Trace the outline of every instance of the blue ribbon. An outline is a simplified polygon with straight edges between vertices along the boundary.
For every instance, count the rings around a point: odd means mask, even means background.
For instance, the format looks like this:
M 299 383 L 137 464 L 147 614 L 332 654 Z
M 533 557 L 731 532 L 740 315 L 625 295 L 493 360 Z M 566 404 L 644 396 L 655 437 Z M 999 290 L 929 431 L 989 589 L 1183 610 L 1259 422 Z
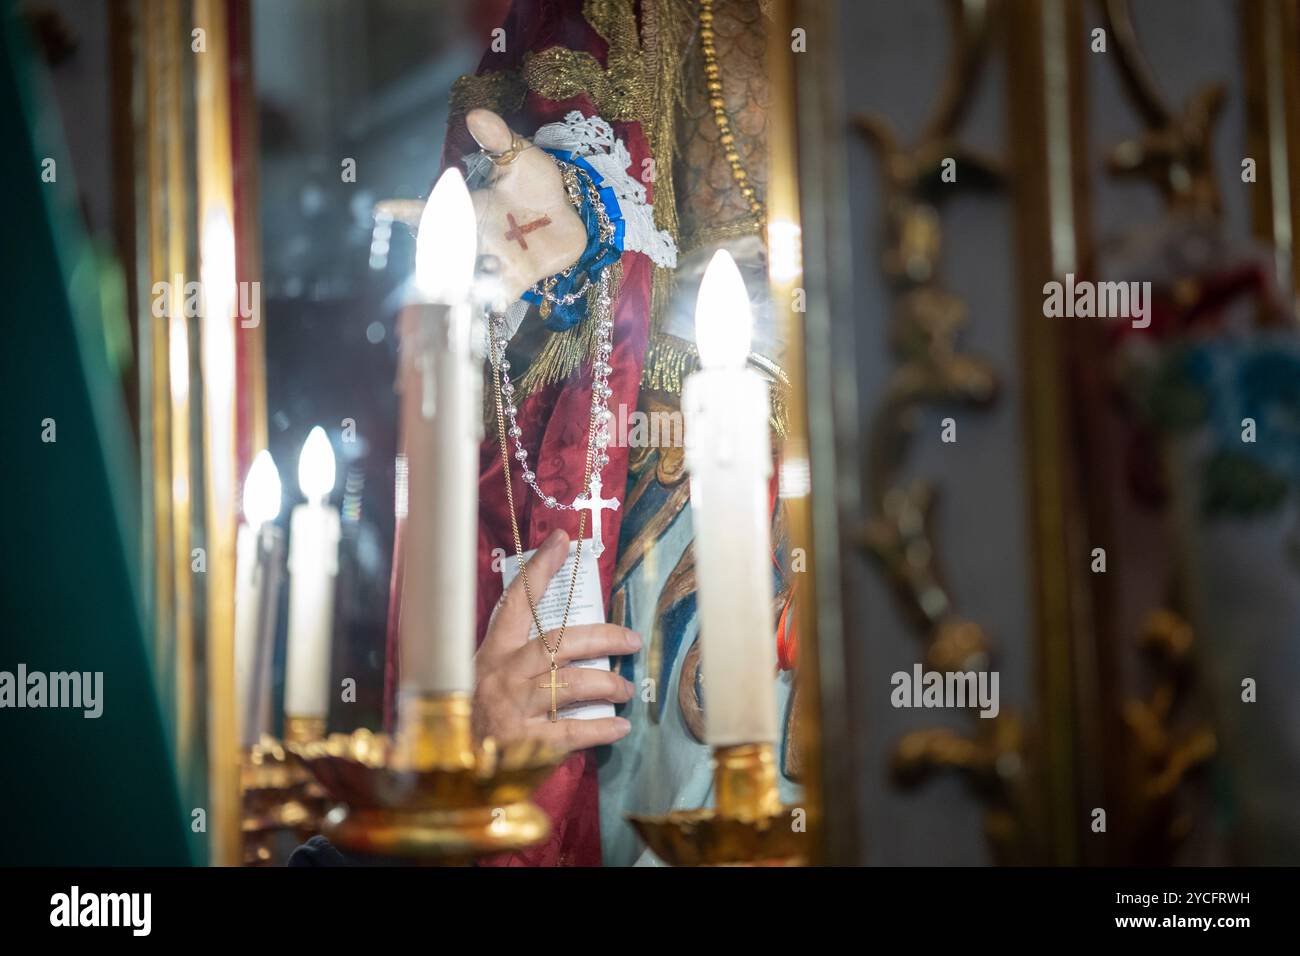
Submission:
M 582 188 L 582 202 L 577 211 L 585 226 L 588 240 L 583 253 L 567 277 L 562 274 L 555 275 L 556 283 L 550 292 L 559 299 L 589 284 L 596 284 L 603 269 L 620 258 L 623 250 L 626 225 L 616 196 L 609 186 L 598 188 L 597 193 L 614 230 L 612 238 L 607 241 L 600 237 L 600 222 L 596 207 L 584 182 Z M 552 311 L 544 324 L 552 331 L 563 331 L 576 325 L 585 315 L 585 296 L 579 296 L 572 304 L 552 303 Z M 593 185 L 603 181 L 603 177 L 582 157 L 559 150 L 546 148 L 551 155 L 584 171 L 590 178 Z M 544 297 L 530 289 L 523 294 L 525 301 L 540 304 Z

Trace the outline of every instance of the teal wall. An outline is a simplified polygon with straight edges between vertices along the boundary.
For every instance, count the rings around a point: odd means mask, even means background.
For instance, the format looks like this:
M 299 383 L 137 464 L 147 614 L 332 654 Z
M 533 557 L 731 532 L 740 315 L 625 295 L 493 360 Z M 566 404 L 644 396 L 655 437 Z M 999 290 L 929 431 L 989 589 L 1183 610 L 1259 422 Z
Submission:
M 79 710 L 0 708 L 0 864 L 81 865 L 188 864 L 186 812 L 180 804 L 146 649 L 150 638 L 139 599 L 140 576 L 137 456 L 114 373 L 110 370 L 96 259 L 80 228 L 72 170 L 48 132 L 54 108 L 39 95 L 38 64 L 31 56 L 10 2 L 2 2 L 0 59 L 0 303 L 0 671 L 14 672 L 20 663 L 36 671 L 103 671 L 104 707 L 99 719 L 86 719 Z M 56 183 L 41 182 L 41 160 L 48 155 L 58 159 Z M 55 421 L 56 442 L 42 442 L 43 420 Z

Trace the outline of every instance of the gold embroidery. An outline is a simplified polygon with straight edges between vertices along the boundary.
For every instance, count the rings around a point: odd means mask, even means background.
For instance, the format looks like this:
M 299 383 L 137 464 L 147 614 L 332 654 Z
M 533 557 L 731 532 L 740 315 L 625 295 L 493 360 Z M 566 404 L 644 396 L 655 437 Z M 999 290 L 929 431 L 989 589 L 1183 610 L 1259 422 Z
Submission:
M 645 114 L 651 101 L 649 92 L 639 80 L 641 57 L 619 62 L 616 69 L 604 70 L 592 54 L 558 47 L 526 55 L 523 66 L 523 77 L 529 88 L 552 100 L 563 101 L 582 95 L 590 97 L 602 117 L 611 121 L 640 120 Z
M 650 331 L 653 336 L 661 326 L 661 318 L 668 308 L 676 289 L 677 280 L 675 269 L 657 266 L 653 267 L 650 302 Z
M 522 108 L 527 90 L 525 83 L 517 71 L 506 71 L 463 75 L 453 83 L 450 99 L 450 114 L 453 118 L 463 115 L 471 109 L 484 108 L 503 114 L 513 113 Z
M 654 115 L 643 126 L 654 162 L 654 219 L 657 226 L 667 231 L 675 242 L 679 237 L 674 171 L 676 150 L 675 117 L 684 100 L 684 59 L 695 21 L 693 6 L 679 0 L 652 0 L 644 5 L 644 30 L 647 48 L 657 59 L 649 64 L 656 92 L 653 103 Z M 651 332 L 657 331 L 667 310 L 674 279 L 672 270 L 656 267 L 653 274 L 651 294 Z
M 480 105 L 507 112 L 521 108 L 527 89 L 556 102 L 587 95 L 597 113 L 608 121 L 639 122 L 654 161 L 653 212 L 656 225 L 677 239 L 677 221 L 673 183 L 673 106 L 681 100 L 681 61 L 695 19 L 690 5 L 682 0 L 645 0 L 642 11 L 644 42 L 639 38 L 634 0 L 585 0 L 584 18 L 608 45 L 605 67 L 591 54 L 557 46 L 525 55 L 520 73 L 495 73 L 459 79 L 453 89 L 452 114 Z M 553 335 L 516 385 L 519 400 L 572 374 L 585 360 L 594 328 L 586 319 L 573 328 Z M 651 328 L 655 328 L 667 304 L 673 271 L 655 267 L 651 295 Z M 621 273 L 613 280 L 617 290 Z
M 691 5 L 681 0 L 647 0 L 642 6 L 642 38 L 638 39 L 636 11 L 632 0 L 586 0 L 584 15 L 593 28 L 609 44 L 605 68 L 589 53 L 555 47 L 525 56 L 522 75 L 528 88 L 549 99 L 561 101 L 586 94 L 599 114 L 607 120 L 639 122 L 654 162 L 653 213 L 655 224 L 677 240 L 678 228 L 673 173 L 675 147 L 674 108 L 682 102 L 682 61 L 695 18 Z M 651 294 L 652 328 L 656 328 L 667 304 L 672 271 L 656 267 Z
M 644 363 L 641 384 L 643 388 L 679 396 L 685 376 L 699 367 L 698 353 L 692 343 L 668 334 L 658 334 L 652 336 L 648 345 Z
M 636 17 L 633 3 L 629 0 L 584 0 L 584 16 L 595 31 L 609 44 L 611 61 L 637 48 L 638 43 Z
M 789 390 L 788 383 L 784 384 L 777 383 L 770 389 L 771 410 L 769 420 L 769 424 L 776 436 L 781 439 L 786 436 L 789 422 Z
M 641 383 L 641 388 L 680 396 L 685 377 L 699 367 L 698 353 L 693 344 L 672 335 L 664 333 L 652 335 L 645 358 Z M 782 368 L 759 354 L 751 354 L 750 361 L 771 379 L 770 399 L 771 403 L 770 424 L 776 435 L 784 437 L 788 424 L 788 412 L 790 381 Z
M 685 254 L 701 247 L 719 245 L 730 240 L 752 235 L 757 235 L 765 238 L 765 219 L 758 216 L 751 216 L 723 224 L 701 228 L 683 237 L 679 245 L 679 254 Z

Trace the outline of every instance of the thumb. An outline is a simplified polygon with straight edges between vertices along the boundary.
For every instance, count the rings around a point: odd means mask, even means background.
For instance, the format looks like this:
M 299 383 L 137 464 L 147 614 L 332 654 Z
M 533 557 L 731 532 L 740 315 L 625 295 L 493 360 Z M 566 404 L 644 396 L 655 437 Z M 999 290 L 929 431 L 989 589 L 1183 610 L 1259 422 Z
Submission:
M 550 581 L 567 560 L 569 540 L 567 533 L 563 529 L 557 528 L 547 536 L 527 563 L 530 579 L 530 584 L 534 590 L 534 598 L 540 598 Z
M 500 602 L 492 617 L 484 644 L 491 642 L 506 647 L 522 646 L 527 640 L 532 620 L 532 611 L 525 586 L 525 571 L 533 600 L 540 601 L 550 581 L 565 562 L 568 552 L 568 535 L 561 529 L 556 529 L 545 539 L 504 592 Z
M 514 134 L 502 117 L 490 110 L 479 108 L 468 111 L 465 118 L 466 126 L 475 140 L 482 148 L 499 153 L 508 149 L 511 145 Z

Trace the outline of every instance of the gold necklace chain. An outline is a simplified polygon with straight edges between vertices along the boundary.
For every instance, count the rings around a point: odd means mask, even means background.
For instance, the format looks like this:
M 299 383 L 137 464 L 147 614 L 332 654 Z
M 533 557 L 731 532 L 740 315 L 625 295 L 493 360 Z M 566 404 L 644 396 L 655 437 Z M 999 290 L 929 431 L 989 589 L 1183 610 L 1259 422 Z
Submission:
M 549 642 L 541 623 L 528 575 L 514 501 L 501 384 L 500 357 L 505 351 L 498 349 L 494 329 L 489 321 L 489 348 L 494 371 L 494 398 L 505 485 L 513 537 L 520 564 L 520 571 L 530 612 L 541 640 L 550 657 L 552 675 L 557 669 L 556 658 L 566 632 L 573 598 L 580 570 L 583 538 L 585 533 L 586 511 L 580 512 L 575 560 L 561 625 L 553 648 Z M 589 435 L 584 470 L 583 489 L 589 487 L 594 455 L 594 434 L 596 427 L 597 398 L 594 389 L 589 420 Z M 558 717 L 553 707 L 550 720 L 555 721 Z
M 757 192 L 740 157 L 739 148 L 723 94 L 722 77 L 715 44 L 713 0 L 699 0 L 699 15 L 701 48 L 704 59 L 704 70 L 710 105 L 720 136 L 720 143 L 724 150 L 724 154 L 740 192 L 749 205 L 752 213 L 761 219 L 765 219 L 765 210 L 763 202 L 757 198 Z

